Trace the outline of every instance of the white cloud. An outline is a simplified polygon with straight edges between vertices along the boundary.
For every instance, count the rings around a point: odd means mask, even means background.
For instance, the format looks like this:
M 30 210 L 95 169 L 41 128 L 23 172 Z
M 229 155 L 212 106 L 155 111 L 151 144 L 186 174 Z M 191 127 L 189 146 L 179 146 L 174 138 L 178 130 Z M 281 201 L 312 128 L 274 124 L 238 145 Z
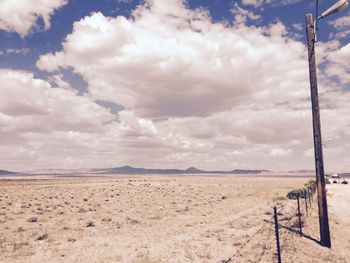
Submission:
M 329 22 L 329 24 L 338 29 L 343 29 L 349 26 L 350 24 L 350 15 L 346 16 L 343 16 L 334 20 Z
M 11 163 L 5 152 L 13 156 L 26 156 L 28 163 L 53 164 L 60 166 L 106 166 L 127 164 L 149 167 L 178 167 L 195 166 L 208 169 L 254 168 L 283 169 L 313 168 L 313 156 L 304 156 L 304 152 L 312 147 L 312 138 L 307 59 L 304 44 L 289 38 L 285 26 L 281 23 L 259 28 L 242 23 L 232 26 L 212 21 L 207 12 L 200 10 L 190 10 L 179 0 L 154 0 L 138 6 L 132 18 L 118 17 L 107 17 L 100 13 L 94 13 L 74 23 L 73 32 L 66 37 L 61 51 L 41 56 L 37 63 L 40 68 L 54 73 L 49 82 L 36 79 L 28 73 L 16 72 L 11 79 L 17 89 L 26 92 L 25 87 L 40 86 L 40 92 L 30 92 L 24 101 L 16 101 L 9 91 L 0 103 L 0 126 L 5 137 L 11 131 L 16 131 L 17 137 L 11 137 L 12 144 L 21 141 L 21 148 L 5 144 L 0 152 L 2 163 Z M 325 78 L 322 70 L 319 74 L 320 94 L 324 137 L 338 138 L 339 148 L 346 149 L 349 137 L 350 111 L 346 106 L 350 95 Z M 59 72 L 61 68 L 71 68 L 86 80 L 88 90 L 84 96 L 77 96 Z M 326 44 L 318 43 L 317 58 L 327 62 L 339 41 Z M 342 160 L 338 162 L 331 162 L 329 167 L 336 168 L 347 166 L 343 150 L 325 153 L 327 160 Z M 126 108 L 113 115 L 92 101 L 96 100 L 111 101 Z M 26 120 L 32 116 L 38 119 Z M 279 162 L 274 161 L 277 155 Z
M 290 149 L 286 149 L 276 148 L 278 149 L 273 149 L 270 151 L 270 155 L 274 157 L 287 156 L 291 154 L 292 152 L 292 150 Z
M 349 34 L 350 36 L 350 30 L 344 30 L 339 32 L 333 33 L 331 33 L 329 37 L 329 38 L 342 39 L 348 36 Z
M 300 2 L 302 0 L 242 0 L 242 4 L 244 5 L 248 5 L 256 7 L 261 7 L 266 5 L 283 6 L 288 5 L 292 5 Z
M 235 2 L 233 9 L 230 11 L 233 13 L 234 17 L 234 22 L 237 24 L 246 23 L 248 19 L 251 20 L 257 20 L 261 18 L 261 16 L 252 12 L 241 7 L 236 3 Z
M 64 87 L 56 88 L 52 88 L 49 83 L 40 79 L 36 79 L 31 73 L 7 69 L 0 69 L 0 79 L 2 94 L 0 101 L 0 126 L 2 132 L 15 132 L 19 131 L 44 133 L 53 130 L 61 130 L 65 131 L 69 130 L 86 131 L 100 129 L 103 123 L 110 121 L 114 118 L 107 110 L 92 102 L 90 99 L 78 96 L 72 91 Z
M 68 35 L 63 45 L 63 50 L 54 54 L 50 53 L 40 57 L 37 63 L 40 69 L 51 71 L 66 67 L 73 67 L 75 72 L 81 74 L 87 82 L 89 91 L 96 100 L 111 100 L 142 117 L 205 116 L 230 109 L 249 99 L 255 90 L 270 88 L 263 80 L 273 83 L 281 83 L 282 75 L 295 73 L 301 77 L 299 68 L 307 63 L 299 58 L 304 49 L 302 44 L 285 38 L 286 31 L 281 22 L 267 28 L 258 28 L 242 26 L 233 28 L 227 27 L 220 23 L 212 23 L 207 13 L 200 10 L 193 11 L 184 8 L 180 1 L 167 1 L 174 5 L 173 9 L 159 0 L 140 7 L 135 11 L 133 19 L 105 17 L 102 13 L 95 13 L 75 23 L 72 34 Z M 286 64 L 281 65 L 280 60 L 282 56 L 296 65 L 296 71 Z M 276 72 L 273 77 L 269 72 Z M 280 85 L 279 89 L 287 88 Z M 286 54 L 285 49 L 291 51 Z
M 333 76 L 337 77 L 341 84 L 345 85 L 350 83 L 350 68 L 348 62 L 350 58 L 350 44 L 341 47 L 337 46 L 336 46 L 328 51 L 325 58 L 328 61 L 325 71 L 326 74 L 331 77 Z
M 39 18 L 43 19 L 45 31 L 50 28 L 50 18 L 55 11 L 66 4 L 67 4 L 68 0 L 32 0 L 28 1 L 18 0 L 1 0 L 0 17 L 0 29 L 12 32 L 17 32 L 21 37 L 25 37 L 29 33 L 32 28 L 37 26 L 36 24 Z
M 292 27 L 298 31 L 300 31 L 304 30 L 304 26 L 300 23 L 296 23 L 292 24 Z
M 17 48 L 18 49 L 14 48 L 9 48 L 4 51 L 0 53 L 0 55 L 16 54 L 27 55 L 30 51 L 30 49 L 28 48 L 19 48 L 21 49 Z
M 259 7 L 263 5 L 266 1 L 264 0 L 242 0 L 242 4 L 245 5 L 250 5 L 255 7 Z
M 120 112 L 121 128 L 125 137 L 139 138 L 135 141 L 123 140 L 124 147 L 137 146 L 152 155 L 155 148 L 163 153 L 162 162 L 176 163 L 187 162 L 189 154 L 193 163 L 206 159 L 206 165 L 222 166 L 234 158 L 240 166 L 251 165 L 262 168 L 273 164 L 266 156 L 275 155 L 287 158 L 286 152 L 295 159 L 294 163 L 282 162 L 284 166 L 310 166 L 312 159 L 301 158 L 303 152 L 311 147 L 312 139 L 306 52 L 303 44 L 288 38 L 286 28 L 280 23 L 260 28 L 238 24 L 233 27 L 213 22 L 205 11 L 186 9 L 181 1 L 150 1 L 136 9 L 132 19 L 106 17 L 100 13 L 95 13 L 75 23 L 72 34 L 68 35 L 59 53 L 42 55 L 38 61 L 39 68 L 53 71 L 62 67 L 73 67 L 74 71 L 82 75 L 88 84 L 88 89 L 93 99 L 110 100 L 126 107 L 125 113 Z M 336 42 L 319 45 L 318 58 L 326 60 L 328 53 L 340 44 Z M 324 117 L 328 120 L 340 106 L 335 100 L 328 103 L 335 109 L 327 111 Z M 344 125 L 337 121 L 335 129 L 326 129 L 328 133 L 339 134 Z M 326 92 L 333 92 L 336 98 L 341 95 L 332 86 Z M 249 17 L 254 14 L 241 11 Z M 275 149 L 289 149 L 284 152 Z M 237 157 L 233 152 L 242 154 Z M 147 164 L 147 157 L 143 164 Z
M 77 96 L 75 92 L 62 80 L 60 75 L 51 77 L 55 84 L 56 88 L 52 87 L 50 83 L 36 78 L 29 72 L 9 69 L 0 69 L 0 88 L 3 94 L 0 98 L 0 136 L 2 143 L 0 149 L 1 167 L 19 170 L 27 170 L 46 167 L 77 167 L 103 164 L 110 165 L 114 162 L 112 156 L 117 153 L 117 149 L 113 148 L 113 155 L 109 154 L 107 159 L 105 151 L 109 149 L 119 126 L 114 115 L 104 108 L 96 104 L 88 97 Z

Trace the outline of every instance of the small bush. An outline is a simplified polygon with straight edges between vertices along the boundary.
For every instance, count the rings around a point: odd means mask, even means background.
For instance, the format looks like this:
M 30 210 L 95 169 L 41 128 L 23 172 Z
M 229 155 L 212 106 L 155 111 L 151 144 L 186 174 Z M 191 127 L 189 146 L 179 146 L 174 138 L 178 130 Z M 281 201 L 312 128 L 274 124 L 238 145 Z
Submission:
M 37 217 L 32 217 L 27 220 L 27 221 L 32 223 L 37 222 Z
M 93 221 L 89 221 L 86 225 L 86 227 L 95 227 L 95 223 Z
M 38 236 L 37 239 L 39 241 L 41 241 L 47 239 L 48 235 L 49 234 L 45 233 L 43 234 Z
M 309 180 L 304 186 L 303 188 L 293 190 L 288 193 L 287 196 L 289 199 L 293 199 L 294 200 L 298 198 L 304 198 L 308 197 L 308 196 L 311 190 L 311 195 L 315 193 L 316 191 L 316 181 L 314 180 Z
M 17 232 L 24 232 L 26 230 L 22 227 L 18 227 L 17 230 Z
M 302 189 L 298 189 L 290 191 L 287 195 L 287 197 L 290 199 L 294 199 L 292 200 L 299 198 L 297 197 L 301 198 L 305 198 L 307 195 L 307 189 L 305 188 L 300 188 Z

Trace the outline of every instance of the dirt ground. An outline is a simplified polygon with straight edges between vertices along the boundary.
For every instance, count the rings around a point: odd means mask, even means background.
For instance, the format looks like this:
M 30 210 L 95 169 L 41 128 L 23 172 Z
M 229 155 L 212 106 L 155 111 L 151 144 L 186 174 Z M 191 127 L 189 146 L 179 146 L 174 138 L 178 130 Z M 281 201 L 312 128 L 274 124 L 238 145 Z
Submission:
M 347 260 L 346 262 L 350 262 L 350 185 L 333 184 L 327 186 L 328 192 L 329 212 L 331 219 L 331 232 L 333 229 L 337 232 L 333 236 L 333 242 L 334 246 L 342 248 L 341 252 Z
M 295 225 L 295 215 L 296 203 L 285 198 L 288 191 L 302 186 L 309 179 L 300 177 L 226 176 L 214 176 L 115 176 L 108 178 L 81 178 L 0 180 L 0 262 L 130 262 L 134 263 L 149 262 L 276 262 L 275 250 L 276 250 L 272 212 L 273 206 L 278 206 L 281 227 L 280 231 L 281 237 L 282 261 L 287 262 L 350 262 L 348 253 L 350 240 L 349 229 L 350 215 L 343 212 L 349 203 L 343 195 L 349 196 L 350 185 L 333 185 L 329 187 L 330 219 L 333 241 L 333 249 L 323 248 L 317 243 L 318 233 L 317 204 L 313 202 L 308 215 L 304 212 L 304 237 L 300 236 Z

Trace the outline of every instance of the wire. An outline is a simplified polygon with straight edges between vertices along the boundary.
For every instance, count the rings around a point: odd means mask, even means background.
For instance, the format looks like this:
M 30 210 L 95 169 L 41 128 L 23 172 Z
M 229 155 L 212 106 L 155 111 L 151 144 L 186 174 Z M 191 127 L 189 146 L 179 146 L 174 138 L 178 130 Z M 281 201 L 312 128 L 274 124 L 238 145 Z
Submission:
M 264 224 L 251 236 L 246 241 L 232 256 L 228 261 L 225 262 L 233 262 L 234 260 L 244 247 L 253 240 L 254 237 L 262 231 L 266 227 L 269 222 L 268 220 L 265 224 Z

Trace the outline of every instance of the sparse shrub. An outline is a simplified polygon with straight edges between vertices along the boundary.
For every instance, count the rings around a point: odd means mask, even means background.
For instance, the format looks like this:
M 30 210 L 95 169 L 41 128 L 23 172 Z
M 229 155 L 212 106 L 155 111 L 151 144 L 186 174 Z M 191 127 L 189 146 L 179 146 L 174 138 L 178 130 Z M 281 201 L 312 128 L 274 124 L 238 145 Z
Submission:
M 308 195 L 310 190 L 311 190 L 311 194 L 315 193 L 316 189 L 316 182 L 313 180 L 309 180 L 304 186 L 303 188 L 293 190 L 288 193 L 287 196 L 290 199 L 297 199 L 298 197 L 301 198 L 306 198 Z
M 17 232 L 24 232 L 25 231 L 23 227 L 18 227 L 17 230 Z
M 32 223 L 37 222 L 37 217 L 32 217 L 27 220 L 27 221 Z
M 24 246 L 27 246 L 28 244 L 28 242 L 20 242 L 18 243 L 14 242 L 13 245 L 13 252 L 14 252 L 20 249 Z
M 93 221 L 89 221 L 86 225 L 86 227 L 95 227 L 95 223 Z
M 48 234 L 46 233 L 43 234 L 38 236 L 36 240 L 40 241 L 44 240 L 48 238 Z
M 87 211 L 83 208 L 79 208 L 78 213 L 85 213 Z
M 302 188 L 298 189 L 297 189 L 290 191 L 287 195 L 287 197 L 290 199 L 297 199 L 298 197 L 301 198 L 305 198 L 306 194 L 306 189 Z
M 140 224 L 140 221 L 136 220 L 138 219 L 133 219 L 128 217 L 126 218 L 127 220 L 127 221 L 131 222 L 129 223 L 133 225 L 136 224 Z
M 67 242 L 72 242 L 72 243 L 76 242 L 76 239 L 74 238 L 68 238 Z

